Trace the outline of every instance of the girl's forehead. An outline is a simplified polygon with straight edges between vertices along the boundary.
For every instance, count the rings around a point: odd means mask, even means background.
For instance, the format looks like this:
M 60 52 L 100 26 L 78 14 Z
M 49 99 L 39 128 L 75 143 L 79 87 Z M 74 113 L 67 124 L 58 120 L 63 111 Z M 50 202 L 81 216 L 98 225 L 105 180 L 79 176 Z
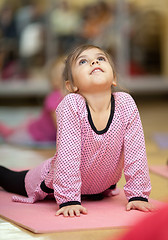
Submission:
M 86 49 L 80 53 L 77 57 L 78 58 L 83 55 L 99 54 L 99 53 L 103 54 L 101 53 L 105 54 L 104 53 L 101 49 L 95 48 L 88 48 L 90 49 Z
M 72 62 L 72 64 L 74 64 L 81 58 L 94 57 L 99 55 L 102 54 L 106 56 L 106 55 L 103 50 L 102 50 L 98 48 L 90 48 L 86 49 L 77 54 L 74 58 Z

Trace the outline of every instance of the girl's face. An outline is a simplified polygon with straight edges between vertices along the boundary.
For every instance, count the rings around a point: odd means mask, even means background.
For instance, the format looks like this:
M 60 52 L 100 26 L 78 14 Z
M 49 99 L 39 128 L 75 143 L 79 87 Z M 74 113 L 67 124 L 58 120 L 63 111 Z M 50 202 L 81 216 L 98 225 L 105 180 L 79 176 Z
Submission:
M 82 94 L 83 93 L 91 93 L 102 92 L 100 91 L 111 89 L 111 85 L 116 85 L 116 81 L 114 76 L 112 67 L 109 62 L 109 61 L 103 51 L 102 51 L 97 48 L 91 48 L 84 51 L 77 57 L 76 61 L 73 62 L 72 66 L 73 88 L 73 92 L 77 91 Z

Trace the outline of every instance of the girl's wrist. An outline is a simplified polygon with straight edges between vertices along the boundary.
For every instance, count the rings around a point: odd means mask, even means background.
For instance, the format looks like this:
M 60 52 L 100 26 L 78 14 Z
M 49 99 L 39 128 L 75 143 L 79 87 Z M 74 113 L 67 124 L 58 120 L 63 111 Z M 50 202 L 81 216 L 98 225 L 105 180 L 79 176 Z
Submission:
M 64 206 L 77 205 L 81 205 L 81 202 L 77 201 L 70 201 L 63 203 L 59 205 L 59 208 L 66 207 Z
M 134 197 L 130 198 L 128 202 L 135 201 L 141 201 L 148 202 L 148 199 L 143 197 Z

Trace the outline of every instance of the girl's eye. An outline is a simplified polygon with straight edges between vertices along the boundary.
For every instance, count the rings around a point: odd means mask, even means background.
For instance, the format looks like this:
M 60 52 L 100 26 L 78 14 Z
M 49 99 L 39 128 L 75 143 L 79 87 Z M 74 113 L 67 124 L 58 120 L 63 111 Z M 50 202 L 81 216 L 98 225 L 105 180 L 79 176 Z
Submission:
M 87 62 L 87 60 L 85 59 L 83 59 L 79 61 L 79 65 L 81 65 Z
M 101 57 L 103 56 L 97 58 L 99 59 L 97 60 L 102 61 L 106 61 L 105 57 Z

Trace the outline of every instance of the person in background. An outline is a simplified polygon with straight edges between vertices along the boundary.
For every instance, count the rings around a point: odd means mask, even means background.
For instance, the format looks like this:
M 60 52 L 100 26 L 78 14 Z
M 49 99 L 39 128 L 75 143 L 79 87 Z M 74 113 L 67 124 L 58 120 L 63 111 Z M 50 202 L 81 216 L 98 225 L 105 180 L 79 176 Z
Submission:
M 81 39 L 78 33 L 80 31 L 81 27 L 81 18 L 79 12 L 74 8 L 70 2 L 65 0 L 60 0 L 62 1 L 55 1 L 56 6 L 51 12 L 49 18 L 49 22 L 51 31 L 53 36 L 53 40 L 56 42 L 57 46 L 57 53 L 60 57 L 60 55 L 68 53 L 72 46 L 75 46 L 80 43 Z
M 32 119 L 27 119 L 25 123 L 23 123 L 19 126 L 11 127 L 4 123 L 0 122 L 0 135 L 6 143 L 17 144 L 17 145 L 42 147 L 50 145 L 55 145 L 56 139 L 56 124 L 55 111 L 58 105 L 63 98 L 62 83 L 62 73 L 64 64 L 63 62 L 63 58 L 59 58 L 52 64 L 51 69 L 49 76 L 51 82 L 52 90 L 50 94 L 46 97 L 44 101 L 43 108 L 40 115 L 36 118 Z

